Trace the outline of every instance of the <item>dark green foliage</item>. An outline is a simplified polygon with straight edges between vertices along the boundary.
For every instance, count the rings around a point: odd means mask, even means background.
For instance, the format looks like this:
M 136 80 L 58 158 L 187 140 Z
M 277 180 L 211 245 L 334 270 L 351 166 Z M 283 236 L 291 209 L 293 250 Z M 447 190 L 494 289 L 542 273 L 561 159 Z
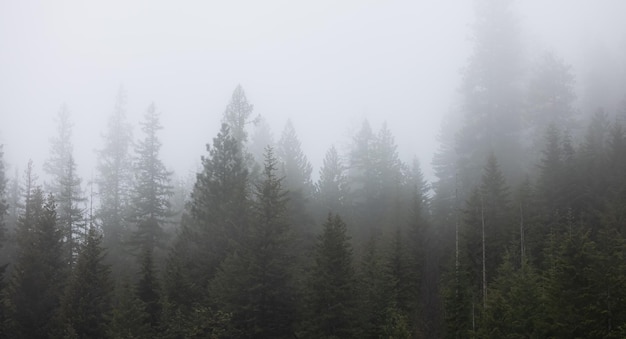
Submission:
M 161 305 L 159 284 L 155 270 L 153 254 L 149 249 L 145 249 L 140 258 L 141 262 L 139 280 L 136 286 L 136 291 L 137 297 L 143 304 L 145 313 L 148 315 L 147 322 L 152 328 L 156 328 L 159 324 L 161 313 Z
M 50 197 L 44 200 L 42 191 L 39 187 L 35 187 L 32 179 L 32 170 L 30 165 L 26 172 L 27 180 L 27 190 L 25 194 L 26 203 L 24 213 L 19 217 L 17 233 L 18 251 L 15 265 L 8 292 L 8 319 L 5 330 L 12 338 L 47 338 L 47 334 L 56 329 L 58 325 L 53 319 L 58 309 L 66 276 L 66 267 L 62 250 L 62 231 L 58 228 L 54 200 Z
M 338 215 L 329 214 L 327 219 L 323 226 L 322 234 L 318 237 L 315 249 L 315 261 L 308 278 L 305 308 L 303 336 L 309 338 L 352 338 L 357 337 L 357 324 L 354 316 L 357 310 L 356 280 L 352 260 L 352 251 L 345 224 Z
M 164 239 L 162 226 L 170 215 L 170 204 L 169 199 L 173 193 L 170 182 L 171 172 L 167 171 L 164 164 L 159 158 L 161 143 L 157 136 L 157 131 L 162 128 L 159 122 L 159 117 L 154 104 L 150 104 L 144 116 L 144 121 L 141 123 L 145 138 L 136 144 L 136 157 L 134 165 L 135 180 L 131 198 L 132 205 L 129 219 L 137 226 L 131 243 L 141 254 L 154 252 L 155 247 L 163 247 Z
M 101 245 L 102 237 L 95 227 L 91 227 L 79 254 L 75 268 L 71 275 L 62 303 L 62 317 L 66 328 L 71 328 L 77 338 L 107 338 L 112 304 L 112 282 L 110 278 L 110 267 L 103 262 L 105 254 Z
M 541 277 L 532 265 L 525 260 L 522 263 L 521 267 L 512 262 L 512 258 L 507 254 L 498 270 L 498 275 L 489 289 L 482 327 L 479 333 L 479 338 L 547 338 L 547 327 L 546 320 L 549 316 L 547 312 Z
M 290 226 L 287 221 L 286 193 L 282 188 L 282 180 L 276 176 L 277 161 L 271 148 L 267 149 L 265 162 L 264 181 L 256 187 L 256 198 L 252 210 L 252 221 L 241 243 L 224 262 L 218 275 L 211 286 L 212 296 L 223 310 L 233 314 L 233 326 L 242 332 L 241 337 L 276 338 L 293 337 L 295 311 L 292 269 Z
M 154 338 L 154 332 L 150 325 L 150 317 L 146 310 L 146 306 L 137 296 L 134 289 L 127 283 L 123 282 L 121 287 L 118 288 L 116 299 L 113 304 L 111 321 L 107 333 L 111 338 L 132 339 L 147 339 Z
M 182 218 L 182 226 L 169 256 L 165 276 L 165 289 L 169 303 L 173 306 L 178 307 L 207 299 L 207 287 L 210 280 L 215 276 L 217 268 L 236 247 L 241 245 L 247 226 L 249 215 L 248 171 L 245 166 L 237 141 L 230 134 L 230 128 L 224 123 L 220 132 L 213 142 L 213 147 L 206 145 L 210 156 L 202 158 L 203 170 L 199 173 L 191 195 L 191 199 Z

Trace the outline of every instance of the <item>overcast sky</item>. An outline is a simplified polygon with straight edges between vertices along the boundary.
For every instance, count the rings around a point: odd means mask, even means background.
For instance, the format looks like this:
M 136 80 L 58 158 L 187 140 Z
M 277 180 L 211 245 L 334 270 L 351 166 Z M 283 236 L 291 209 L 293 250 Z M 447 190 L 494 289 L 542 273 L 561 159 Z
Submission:
M 107 118 L 112 113 L 118 88 L 123 85 L 128 95 L 127 120 L 136 125 L 150 103 L 155 102 L 165 128 L 160 135 L 163 142 L 162 156 L 168 167 L 181 174 L 194 169 L 205 152 L 205 145 L 216 135 L 223 112 L 237 83 L 242 85 L 256 112 L 267 118 L 278 138 L 287 119 L 291 118 L 317 174 L 324 152 L 333 143 L 345 151 L 351 136 L 366 117 L 376 131 L 385 120 L 395 135 L 403 161 L 418 156 L 429 179 L 433 176 L 430 167 L 442 116 L 457 106 L 455 94 L 460 83 L 460 72 L 471 52 L 472 0 L 432 1 L 0 1 L 0 143 L 5 144 L 5 160 L 22 171 L 29 157 L 33 159 L 39 173 L 55 131 L 54 119 L 62 103 L 68 104 L 74 126 L 74 153 L 83 177 L 96 173 L 94 149 L 100 149 Z M 517 3 L 526 41 L 534 50 L 551 49 L 576 67 L 584 62 L 584 51 L 592 45 L 602 45 L 616 55 L 625 56 L 626 1 L 549 1 L 531 0 Z

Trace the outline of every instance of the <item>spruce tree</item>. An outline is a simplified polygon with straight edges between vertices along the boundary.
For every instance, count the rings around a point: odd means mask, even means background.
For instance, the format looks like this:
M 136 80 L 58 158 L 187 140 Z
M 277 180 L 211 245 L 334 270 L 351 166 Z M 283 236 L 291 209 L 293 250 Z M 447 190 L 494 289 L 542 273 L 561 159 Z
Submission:
M 279 160 L 279 170 L 281 175 L 284 176 L 284 186 L 287 191 L 288 201 L 288 213 L 297 233 L 310 239 L 312 235 L 310 228 L 313 223 L 308 206 L 314 191 L 314 187 L 311 179 L 312 167 L 306 156 L 301 148 L 301 143 L 297 135 L 294 127 L 290 119 L 285 126 L 281 138 L 278 143 L 277 153 Z
M 102 245 L 109 250 L 108 254 L 105 260 L 112 265 L 113 276 L 119 276 L 120 272 L 129 267 L 128 258 L 122 244 L 129 239 L 129 228 L 125 220 L 129 205 L 129 197 L 132 184 L 132 159 L 130 154 L 132 142 L 131 127 L 126 121 L 125 103 L 126 97 L 124 90 L 120 88 L 113 113 L 109 118 L 106 131 L 103 136 L 104 145 L 97 151 L 98 155 L 97 174 L 96 180 L 100 205 L 96 213 L 103 231 Z
M 252 210 L 253 221 L 241 244 L 223 263 L 220 273 L 213 282 L 211 289 L 215 301 L 224 311 L 233 313 L 233 325 L 242 332 L 241 337 L 276 338 L 292 337 L 295 317 L 294 291 L 292 275 L 292 267 L 290 227 L 286 214 L 287 202 L 286 193 L 282 187 L 282 180 L 277 175 L 277 161 L 271 148 L 267 148 L 263 182 L 256 186 L 256 198 Z
M 320 214 L 325 213 L 333 213 L 337 214 L 343 212 L 347 209 L 349 188 L 346 173 L 346 169 L 343 164 L 335 147 L 333 145 L 326 153 L 320 172 L 319 179 L 316 185 L 316 198 Z
M 44 200 L 41 188 L 36 186 L 33 179 L 32 167 L 30 163 L 25 175 L 26 192 L 25 197 L 26 203 L 24 213 L 19 217 L 17 234 L 18 250 L 16 262 L 8 292 L 8 320 L 5 328 L 10 337 L 19 338 L 47 338 L 49 333 L 57 329 L 59 325 L 54 318 L 59 306 L 65 280 L 66 266 L 62 249 L 63 243 L 62 239 L 63 235 L 57 224 L 57 219 L 54 201 L 51 196 Z
M 352 338 L 357 337 L 357 324 L 354 316 L 357 312 L 356 278 L 353 266 L 352 249 L 345 224 L 338 215 L 329 214 L 323 226 L 323 231 L 318 237 L 314 253 L 315 260 L 307 280 L 307 289 L 304 308 L 305 308 L 303 323 L 303 337 L 312 338 Z
M 112 282 L 110 278 L 110 267 L 104 263 L 105 252 L 102 246 L 102 236 L 96 228 L 92 225 L 89 230 L 87 236 L 79 254 L 76 265 L 68 284 L 62 303 L 61 310 L 66 330 L 70 329 L 79 338 L 108 338 L 108 334 L 112 303 Z
M 165 277 L 165 287 L 169 303 L 176 308 L 204 302 L 207 297 L 207 287 L 210 280 L 215 276 L 217 269 L 227 256 L 233 253 L 234 249 L 241 245 L 246 232 L 249 219 L 249 192 L 248 172 L 236 139 L 231 135 L 229 126 L 223 123 L 220 132 L 213 140 L 213 145 L 207 145 L 208 156 L 202 158 L 203 169 L 197 175 L 191 198 L 182 218 L 181 229 L 169 254 Z
M 145 135 L 144 139 L 138 142 L 135 149 L 136 157 L 134 163 L 135 180 L 131 195 L 131 206 L 130 219 L 136 226 L 131 244 L 141 255 L 154 252 L 155 248 L 160 248 L 164 247 L 163 230 L 163 225 L 170 215 L 170 204 L 169 199 L 172 194 L 172 187 L 170 183 L 171 172 L 167 171 L 159 156 L 161 143 L 157 136 L 157 132 L 162 128 L 159 121 L 159 115 L 152 103 L 148 108 L 141 124 L 142 130 Z
M 69 111 L 66 105 L 62 105 L 57 117 L 57 136 L 51 140 L 50 157 L 44 164 L 44 170 L 50 176 L 51 180 L 47 186 L 49 190 L 54 196 L 58 206 L 57 210 L 59 225 L 63 231 L 65 240 L 66 261 L 71 267 L 75 263 L 79 245 L 84 235 L 84 208 L 81 206 L 86 200 L 81 191 L 81 180 L 77 174 L 76 165 L 73 156 L 73 147 L 71 139 L 72 133 L 72 126 Z
M 4 154 L 3 149 L 3 145 L 0 145 L 0 247 L 2 247 L 7 235 L 7 229 L 6 225 L 5 218 L 8 212 L 9 206 L 7 200 L 7 181 L 5 172 L 5 168 L 3 156 Z

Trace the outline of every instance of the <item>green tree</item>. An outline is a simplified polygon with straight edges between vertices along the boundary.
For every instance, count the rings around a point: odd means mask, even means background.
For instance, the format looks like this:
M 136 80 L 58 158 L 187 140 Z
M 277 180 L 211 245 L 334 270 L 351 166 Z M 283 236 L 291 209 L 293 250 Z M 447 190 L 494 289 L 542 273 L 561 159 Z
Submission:
M 84 235 L 84 209 L 82 205 L 86 200 L 82 193 L 81 186 L 81 180 L 77 174 L 76 165 L 73 156 L 73 147 L 71 139 L 72 133 L 72 126 L 69 111 L 66 105 L 62 105 L 57 117 L 57 136 L 51 139 L 50 157 L 44 164 L 44 170 L 51 178 L 49 189 L 54 196 L 58 206 L 57 210 L 59 225 L 64 232 L 66 260 L 70 267 L 74 265 L 80 244 Z
M 289 119 L 286 124 L 277 148 L 277 155 L 279 159 L 279 170 L 281 175 L 284 176 L 284 186 L 287 191 L 288 203 L 287 202 L 288 215 L 300 236 L 311 238 L 313 233 L 310 229 L 313 223 L 308 207 L 311 198 L 313 197 L 314 187 L 311 179 L 312 167 L 306 156 L 301 148 L 301 143 L 297 135 L 294 127 Z
M 79 338 L 108 338 L 109 323 L 111 314 L 113 285 L 110 276 L 110 267 L 104 263 L 105 252 L 102 246 L 102 235 L 91 225 L 84 243 L 79 254 L 75 268 L 71 275 L 62 303 L 61 310 L 63 319 L 66 325 Z
M 230 127 L 233 138 L 237 141 L 239 149 L 243 151 L 248 139 L 248 134 L 246 130 L 246 125 L 252 122 L 250 119 L 254 106 L 249 104 L 245 93 L 241 85 L 237 85 L 232 95 L 230 103 L 227 106 L 223 116 L 222 123 L 226 124 Z
M 256 198 L 252 210 L 253 220 L 240 246 L 222 263 L 222 269 L 212 285 L 213 296 L 225 312 L 232 312 L 234 327 L 242 331 L 242 337 L 275 338 L 293 337 L 294 315 L 295 308 L 292 269 L 290 226 L 287 220 L 287 202 L 286 193 L 282 187 L 282 179 L 278 178 L 276 173 L 278 164 L 271 148 L 267 148 L 264 175 L 264 181 L 256 187 Z
M 141 123 L 145 138 L 137 143 L 135 151 L 136 157 L 134 162 L 135 180 L 131 193 L 131 206 L 130 219 L 136 226 L 132 242 L 135 248 L 140 249 L 141 254 L 153 253 L 156 247 L 163 247 L 163 226 L 170 214 L 170 204 L 169 199 L 172 194 L 172 187 L 170 183 L 171 172 L 167 171 L 164 164 L 159 158 L 161 143 L 157 136 L 158 130 L 162 129 L 155 106 L 151 103 L 144 116 L 144 121 Z
M 327 151 L 321 168 L 318 182 L 316 184 L 316 191 L 317 203 L 320 209 L 319 213 L 342 213 L 347 207 L 347 201 L 349 190 L 347 177 L 345 173 L 346 170 L 335 147 L 331 145 L 331 148 Z
M 35 185 L 31 161 L 25 173 L 25 209 L 18 221 L 17 237 L 18 247 L 17 257 L 8 292 L 8 319 L 5 329 L 10 338 L 47 338 L 49 333 L 58 326 L 53 317 L 58 309 L 65 279 L 66 267 L 62 250 L 63 242 L 63 235 L 56 222 L 57 218 L 54 201 L 51 196 L 44 200 L 42 189 Z
M 352 261 L 352 250 L 347 232 L 346 225 L 338 215 L 333 216 L 330 212 L 326 221 L 323 226 L 323 232 L 318 237 L 315 249 L 315 260 L 307 281 L 307 291 L 305 301 L 304 330 L 303 337 L 314 338 L 350 338 L 357 337 L 357 329 L 354 315 L 357 313 L 356 279 Z
M 98 194 L 100 202 L 100 206 L 97 212 L 97 217 L 100 221 L 103 232 L 103 244 L 109 251 L 105 261 L 111 264 L 112 271 L 115 277 L 129 267 L 128 256 L 122 245 L 129 237 L 129 230 L 125 220 L 126 214 L 129 208 L 130 191 L 132 186 L 132 161 L 130 150 L 132 143 L 131 127 L 126 121 L 126 113 L 125 109 L 126 97 L 125 91 L 120 87 L 113 113 L 109 118 L 106 132 L 103 136 L 104 145 L 98 152 L 97 176 L 96 181 L 98 188 Z
M 213 145 L 207 145 L 208 157 L 202 157 L 203 170 L 197 175 L 190 201 L 183 216 L 181 229 L 170 252 L 166 266 L 165 287 L 169 305 L 176 307 L 183 307 L 206 301 L 209 281 L 214 278 L 218 268 L 227 256 L 232 254 L 235 248 L 241 245 L 248 226 L 250 210 L 249 201 L 248 172 L 236 139 L 231 135 L 229 125 L 223 124 L 219 133 L 213 140 Z

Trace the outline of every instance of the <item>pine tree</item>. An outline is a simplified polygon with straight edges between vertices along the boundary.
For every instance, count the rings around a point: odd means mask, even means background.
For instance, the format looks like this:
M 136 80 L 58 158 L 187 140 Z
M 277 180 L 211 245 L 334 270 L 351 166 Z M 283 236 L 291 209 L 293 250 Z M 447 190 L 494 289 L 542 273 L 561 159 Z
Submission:
M 112 282 L 110 278 L 110 267 L 103 262 L 105 254 L 102 245 L 102 236 L 92 224 L 89 230 L 87 236 L 79 254 L 75 268 L 70 279 L 63 298 L 61 312 L 67 329 L 71 329 L 78 338 L 108 338 L 107 334 L 111 314 L 112 302 Z
M 342 213 L 347 207 L 347 196 L 349 192 L 347 177 L 345 173 L 346 170 L 335 147 L 333 145 L 326 153 L 320 172 L 319 179 L 316 185 L 316 192 L 317 202 L 320 209 L 319 213 Z
M 267 149 L 263 182 L 256 187 L 256 198 L 253 208 L 253 221 L 242 243 L 224 262 L 220 273 L 213 282 L 211 290 L 216 301 L 225 311 L 233 313 L 233 326 L 242 331 L 242 337 L 277 338 L 293 337 L 295 303 L 291 272 L 292 268 L 290 226 L 287 221 L 286 208 L 286 193 L 282 187 L 282 179 L 278 178 L 276 173 L 278 164 L 271 148 Z
M 144 120 L 141 124 L 146 138 L 137 143 L 135 151 L 136 157 L 134 164 L 135 180 L 131 198 L 132 208 L 130 215 L 130 219 L 136 226 L 132 242 L 135 248 L 140 250 L 139 254 L 154 253 L 155 248 L 163 246 L 163 226 L 170 214 L 170 204 L 169 199 L 173 193 L 170 182 L 171 172 L 167 171 L 164 164 L 159 158 L 161 143 L 156 134 L 162 127 L 159 122 L 159 117 L 154 104 L 150 104 L 144 116 Z
M 112 265 L 113 276 L 119 276 L 120 272 L 129 266 L 127 257 L 122 245 L 128 238 L 129 229 L 125 219 L 129 206 L 129 197 L 132 184 L 132 159 L 130 153 L 130 149 L 132 142 L 131 127 L 126 121 L 125 103 L 126 97 L 124 90 L 120 88 L 113 113 L 109 118 L 106 132 L 103 136 L 104 144 L 102 148 L 98 153 L 97 177 L 98 195 L 100 202 L 100 207 L 97 212 L 97 217 L 100 221 L 103 232 L 103 246 L 109 250 L 108 254 L 105 260 Z
M 297 135 L 293 125 L 289 119 L 286 125 L 278 144 L 277 154 L 280 162 L 280 172 L 284 177 L 284 186 L 287 191 L 288 201 L 288 213 L 294 226 L 296 231 L 308 238 L 312 235 L 310 228 L 313 222 L 307 207 L 314 191 L 314 187 L 311 179 L 312 167 L 306 156 L 301 148 L 301 143 Z
M 57 210 L 59 225 L 63 231 L 65 242 L 66 261 L 71 267 L 75 262 L 81 238 L 84 234 L 84 210 L 81 206 L 86 200 L 81 191 L 81 179 L 77 176 L 76 164 L 72 155 L 73 147 L 71 139 L 72 133 L 72 128 L 68 107 L 63 104 L 57 118 L 57 136 L 51 140 L 50 158 L 44 164 L 44 170 L 52 178 L 48 186 L 58 205 Z
M 168 295 L 168 302 L 177 307 L 205 301 L 207 297 L 207 287 L 210 280 L 215 276 L 217 269 L 227 256 L 231 254 L 236 247 L 241 245 L 246 232 L 249 215 L 249 203 L 248 172 L 236 140 L 231 135 L 229 125 L 223 124 L 220 133 L 213 140 L 213 145 L 207 145 L 208 157 L 202 157 L 203 170 L 197 176 L 189 204 L 183 216 L 181 230 L 169 255 L 165 278 L 165 289 Z
M 232 95 L 231 100 L 226 109 L 223 116 L 222 123 L 226 124 L 230 127 L 233 138 L 237 141 L 239 150 L 243 150 L 248 140 L 248 134 L 246 130 L 246 125 L 250 123 L 250 117 L 254 108 L 252 104 L 249 104 L 244 91 L 241 85 L 238 85 L 235 89 Z
M 352 260 L 352 250 L 347 233 L 346 225 L 338 215 L 329 214 L 327 219 L 323 226 L 323 232 L 318 237 L 315 249 L 315 260 L 307 281 L 307 292 L 305 300 L 304 337 L 313 338 L 352 338 L 357 336 L 356 324 L 353 317 L 357 312 L 356 280 Z
M 53 318 L 59 305 L 65 279 L 66 267 L 62 250 L 62 231 L 58 228 L 54 201 L 51 196 L 44 200 L 41 188 L 35 186 L 31 162 L 25 174 L 26 185 L 25 198 L 26 203 L 24 213 L 19 217 L 17 235 L 18 247 L 18 254 L 8 292 L 8 321 L 5 329 L 11 338 L 47 338 L 48 333 L 55 330 L 58 325 Z

